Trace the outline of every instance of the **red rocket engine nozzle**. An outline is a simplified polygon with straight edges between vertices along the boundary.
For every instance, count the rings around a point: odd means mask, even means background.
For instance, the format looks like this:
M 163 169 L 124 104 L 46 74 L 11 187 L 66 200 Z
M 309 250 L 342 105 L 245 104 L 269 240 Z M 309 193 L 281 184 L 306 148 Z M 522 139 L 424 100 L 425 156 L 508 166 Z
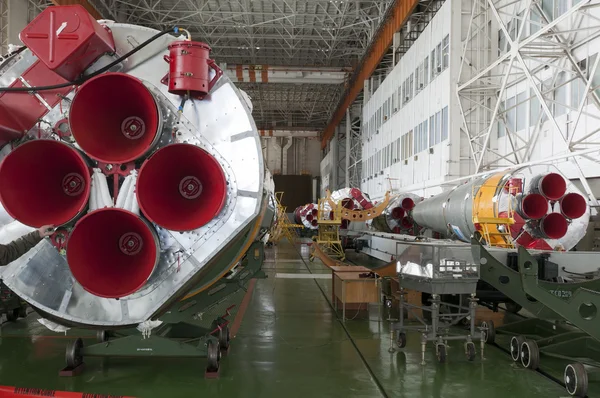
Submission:
M 73 147 L 59 141 L 39 139 L 27 142 L 19 146 L 7 155 L 0 165 L 0 199 L 7 212 L 14 218 L 24 224 L 35 227 L 52 224 L 58 226 L 73 220 L 86 207 L 90 192 L 90 173 L 85 160 Z
M 130 162 L 146 154 L 157 142 L 161 125 L 157 105 L 153 95 L 141 80 L 129 75 L 121 73 L 105 73 L 91 79 L 82 85 L 73 99 L 69 119 L 72 134 L 82 149 L 91 157 L 101 162 L 118 164 Z
M 547 199 L 543 195 L 539 194 L 529 194 L 521 197 L 518 207 L 518 211 L 521 216 L 525 219 L 531 219 L 536 220 L 540 219 L 547 214 L 549 208 Z
M 219 214 L 225 204 L 227 192 L 227 182 L 220 164 L 214 157 L 204 150 L 191 144 L 172 144 L 160 149 L 145 161 L 139 172 L 136 189 L 136 193 L 140 208 L 149 220 L 169 230 L 180 231 L 190 231 L 201 227 L 209 222 Z
M 565 236 L 568 230 L 568 223 L 565 217 L 559 213 L 550 213 L 541 219 L 539 226 L 539 230 L 545 238 L 554 239 L 559 239 Z
M 413 209 L 415 205 L 414 200 L 411 198 L 404 198 L 401 204 L 403 209 L 404 209 L 407 211 L 409 211 Z
M 354 207 L 354 202 L 352 199 L 346 198 L 341 201 L 342 207 L 347 209 L 352 210 Z
M 122 209 L 110 208 L 105 208 L 91 212 L 78 221 L 71 233 L 67 245 L 67 260 L 73 276 L 85 290 L 97 296 L 109 298 L 120 298 L 134 293 L 144 285 L 152 273 L 158 261 L 159 255 L 159 243 L 156 234 L 148 224 L 135 214 Z
M 314 217 L 310 222 L 312 223 L 310 224 L 314 227 L 317 227 L 318 226 L 318 222 L 316 218 L 315 220 Z
M 582 195 L 575 193 L 568 193 L 561 199 L 560 204 L 560 209 L 562 214 L 566 217 L 570 219 L 576 219 L 582 217 L 586 213 L 587 209 L 587 203 L 585 199 Z
M 559 174 L 555 173 L 549 173 L 549 174 L 538 176 L 534 181 L 534 191 L 538 192 L 543 195 L 550 200 L 557 200 L 564 196 L 567 188 L 566 182 L 564 178 Z
M 408 229 L 412 228 L 413 224 L 409 217 L 405 217 L 401 220 L 401 224 L 402 228 L 407 229 Z
M 391 214 L 392 219 L 399 220 L 400 220 L 404 217 L 405 213 L 405 210 L 401 207 L 396 207 L 392 209 Z

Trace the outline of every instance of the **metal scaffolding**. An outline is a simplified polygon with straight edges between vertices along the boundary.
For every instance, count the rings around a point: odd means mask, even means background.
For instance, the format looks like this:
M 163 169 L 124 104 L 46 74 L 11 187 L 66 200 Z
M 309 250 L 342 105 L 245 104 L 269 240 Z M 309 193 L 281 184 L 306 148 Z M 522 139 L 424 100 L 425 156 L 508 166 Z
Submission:
M 461 111 L 463 136 L 468 140 L 471 173 L 543 159 L 532 158 L 535 148 L 542 140 L 554 140 L 562 145 L 560 152 L 566 154 L 590 148 L 597 139 L 600 129 L 592 129 L 582 138 L 573 139 L 582 115 L 596 120 L 600 102 L 595 90 L 600 82 L 593 82 L 600 57 L 576 57 L 575 51 L 600 36 L 600 20 L 591 11 L 600 5 L 598 1 L 589 0 L 568 2 L 536 1 L 529 0 L 522 2 L 483 0 L 469 0 L 462 3 L 471 5 L 468 17 L 463 17 L 463 43 L 459 77 L 456 93 Z M 571 157 L 571 161 L 578 171 L 581 183 L 595 205 L 596 201 L 581 169 L 581 157 Z M 510 151 L 501 151 L 496 146 L 497 137 L 505 135 L 510 145 Z M 523 121 L 514 117 L 524 109 L 527 113 L 528 126 L 518 125 Z M 513 95 L 517 87 L 526 87 L 524 94 Z M 549 126 L 548 137 L 542 137 L 542 126 Z M 600 164 L 600 159 L 586 155 L 586 159 Z M 557 119 L 568 112 L 567 122 Z

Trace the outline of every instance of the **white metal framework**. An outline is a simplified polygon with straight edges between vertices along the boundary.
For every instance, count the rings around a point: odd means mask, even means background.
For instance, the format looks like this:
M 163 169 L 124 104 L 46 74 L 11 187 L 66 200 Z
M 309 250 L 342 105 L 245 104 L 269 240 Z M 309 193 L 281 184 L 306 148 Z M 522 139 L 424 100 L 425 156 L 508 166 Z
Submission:
M 0 0 L 0 55 L 7 53 L 8 47 L 8 0 Z
M 516 1 L 474 0 L 463 3 L 463 14 L 466 10 L 465 3 L 472 6 L 463 22 L 463 41 L 462 56 L 456 93 L 461 111 L 463 136 L 468 143 L 468 157 L 472 163 L 468 172 L 474 173 L 499 167 L 539 160 L 549 157 L 588 149 L 598 144 L 598 128 L 594 127 L 600 117 L 600 103 L 597 90 L 600 82 L 597 70 L 599 61 L 597 39 L 600 35 L 599 1 L 537 0 Z M 582 169 L 581 160 L 600 163 L 600 158 L 596 156 L 570 157 L 572 165 L 593 203 L 597 205 Z M 552 152 L 540 154 L 540 145 L 552 142 Z M 596 122 L 582 124 L 583 119 Z

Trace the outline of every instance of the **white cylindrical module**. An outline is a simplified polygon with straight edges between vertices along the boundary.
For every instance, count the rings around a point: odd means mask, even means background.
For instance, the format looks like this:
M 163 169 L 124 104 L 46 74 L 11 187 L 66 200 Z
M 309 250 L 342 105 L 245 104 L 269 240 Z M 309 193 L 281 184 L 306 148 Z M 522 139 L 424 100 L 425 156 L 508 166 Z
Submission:
M 586 199 L 576 186 L 566 179 L 553 165 L 538 165 L 489 174 L 475 179 L 417 204 L 412 212 L 413 220 L 419 225 L 437 232 L 450 235 L 467 242 L 477 230 L 485 236 L 487 231 L 490 245 L 504 246 L 508 243 L 523 246 L 530 249 L 551 250 L 570 250 L 584 237 L 589 221 L 589 207 Z

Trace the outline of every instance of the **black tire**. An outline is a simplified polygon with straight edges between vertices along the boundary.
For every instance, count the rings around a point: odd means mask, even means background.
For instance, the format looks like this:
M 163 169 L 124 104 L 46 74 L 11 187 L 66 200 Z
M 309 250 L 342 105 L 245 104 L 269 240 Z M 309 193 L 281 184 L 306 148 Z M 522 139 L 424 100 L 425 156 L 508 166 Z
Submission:
M 17 309 L 9 310 L 7 312 L 7 320 L 10 322 L 15 322 L 18 318 L 18 307 Z
M 27 307 L 26 305 L 22 305 L 18 310 L 18 317 L 25 318 L 27 315 Z
M 578 362 L 568 364 L 565 368 L 564 377 L 565 387 L 568 393 L 572 396 L 579 397 L 583 397 L 587 396 L 589 384 L 587 371 L 586 371 L 584 366 Z
M 437 358 L 440 364 L 441 363 L 445 363 L 447 358 L 446 346 L 444 344 L 440 344 L 436 346 L 437 350 Z
M 101 343 L 106 342 L 109 340 L 108 332 L 104 330 L 98 330 L 96 334 L 96 338 L 97 342 Z
M 207 343 L 207 366 L 206 370 L 209 372 L 214 372 L 218 371 L 219 367 L 220 355 L 220 351 L 217 343 L 211 339 Z
M 506 308 L 509 313 L 517 314 L 522 308 L 522 306 L 514 302 L 510 301 L 505 303 Z
M 229 348 L 230 342 L 230 331 L 228 325 L 223 326 L 219 331 L 219 348 L 222 350 L 226 350 Z
M 67 345 L 66 352 L 66 361 L 67 367 L 73 369 L 79 366 L 83 363 L 83 341 L 81 338 L 77 338 L 76 340 Z
M 512 358 L 514 362 L 516 362 L 520 361 L 521 355 L 521 347 L 524 342 L 525 342 L 525 338 L 522 336 L 513 336 L 510 341 L 510 348 L 511 358 Z
M 406 334 L 403 332 L 399 332 L 397 337 L 397 341 L 396 341 L 398 348 L 405 348 L 406 346 L 407 341 Z
M 466 356 L 468 361 L 474 361 L 476 354 L 475 344 L 473 342 L 470 342 L 466 343 Z
M 532 370 L 536 370 L 539 368 L 540 358 L 539 353 L 539 349 L 536 342 L 532 340 L 525 340 L 521 346 L 521 362 L 524 367 Z
M 482 321 L 481 326 L 483 335 L 483 339 L 486 344 L 493 344 L 495 341 L 496 334 L 495 327 L 493 321 L 489 320 L 491 321 Z

